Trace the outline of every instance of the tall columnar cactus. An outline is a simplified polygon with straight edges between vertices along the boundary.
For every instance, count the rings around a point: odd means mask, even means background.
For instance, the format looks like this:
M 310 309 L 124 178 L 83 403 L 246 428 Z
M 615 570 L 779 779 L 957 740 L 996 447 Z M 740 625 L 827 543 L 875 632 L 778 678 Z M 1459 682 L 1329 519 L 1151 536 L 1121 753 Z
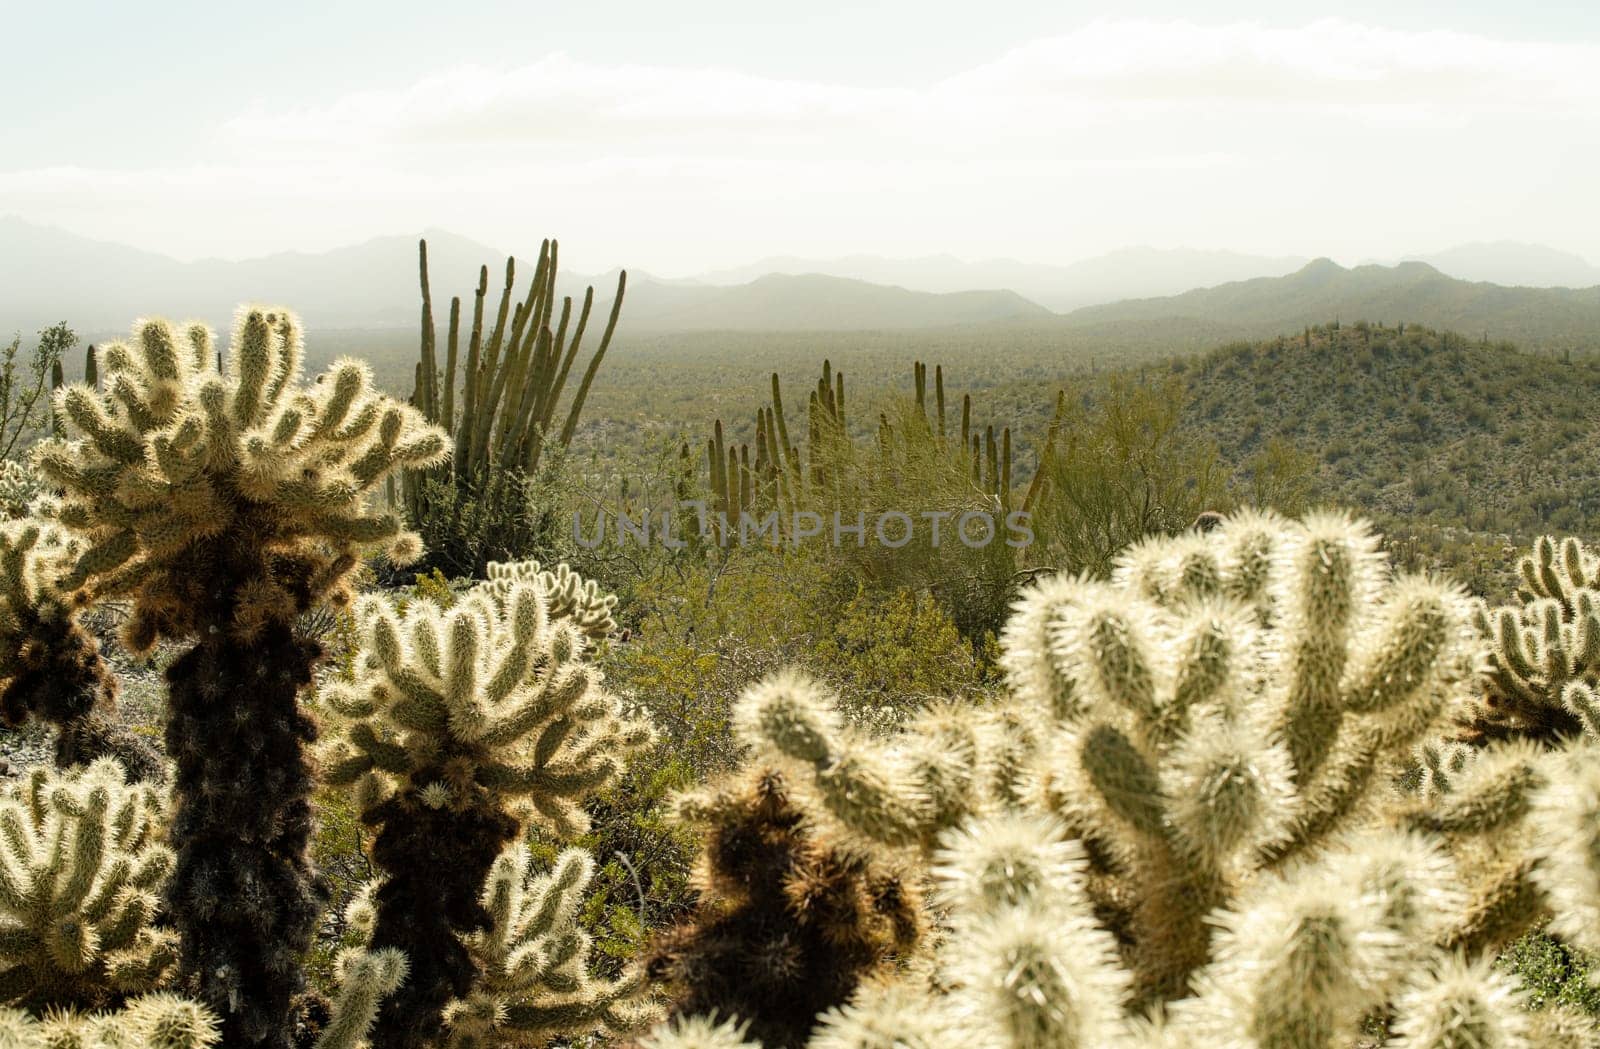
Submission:
M 55 579 L 69 572 L 79 552 L 75 543 L 48 521 L 0 522 L 0 712 L 6 724 L 16 725 L 34 716 L 57 728 L 56 763 L 63 768 L 108 755 L 118 758 L 136 779 L 158 779 L 163 769 L 154 747 L 111 719 L 118 684 L 101 656 L 97 642 L 75 622 L 71 597 L 58 590 Z
M 167 827 L 164 797 L 151 786 L 126 784 L 120 764 L 105 758 L 85 768 L 60 774 L 38 767 L 0 798 L 0 1001 L 36 1009 L 45 1006 L 102 1007 L 164 986 L 175 972 L 178 954 L 175 934 L 152 924 L 159 906 L 158 896 L 175 862 L 164 842 Z
M 40 1018 L 15 1009 L 0 1009 L 0 1044 L 17 1049 L 208 1049 L 217 1043 L 221 1034 L 216 1017 L 198 1003 L 169 994 L 149 994 L 132 1000 L 122 1009 L 96 1013 L 84 1013 L 67 1010 L 54 1011 Z
M 803 1046 L 822 1012 L 845 1003 L 863 981 L 887 974 L 910 954 L 923 934 L 920 895 L 915 884 L 889 864 L 866 853 L 841 848 L 814 833 L 777 774 L 759 769 L 686 798 L 680 807 L 681 816 L 702 830 L 706 846 L 695 873 L 698 903 L 691 921 L 658 937 L 647 962 L 652 976 L 665 982 L 676 1015 L 735 1018 L 751 1037 L 769 1049 Z
M 485 307 L 489 284 L 488 267 L 481 268 L 463 361 L 460 298 L 451 300 L 445 359 L 441 375 L 425 240 L 418 245 L 422 300 L 421 347 L 412 402 L 429 420 L 447 430 L 454 453 L 447 466 L 408 473 L 403 486 L 404 502 L 409 518 L 430 538 L 430 557 L 442 558 L 456 571 L 479 574 L 490 557 L 515 555 L 518 535 L 481 536 L 483 549 L 444 549 L 461 545 L 463 517 L 471 514 L 497 528 L 526 516 L 509 513 L 525 495 L 524 480 L 536 473 L 546 449 L 569 447 L 592 384 L 611 343 L 624 297 L 627 273 L 621 272 L 605 329 L 559 422 L 557 409 L 582 346 L 594 302 L 594 288 L 587 289 L 574 326 L 572 298 L 556 299 L 558 243 L 544 241 L 526 297 L 518 303 L 515 297 L 515 259 L 507 259 L 503 290 L 490 330 L 485 331 Z
M 464 939 L 491 929 L 493 916 L 479 898 L 496 858 L 530 820 L 570 838 L 586 829 L 582 800 L 614 779 L 627 756 L 651 740 L 649 726 L 629 718 L 586 657 L 590 642 L 611 630 L 611 600 L 562 567 L 553 573 L 525 563 L 489 566 L 490 580 L 473 588 L 447 613 L 428 601 L 416 601 L 402 616 L 382 597 L 365 598 L 356 608 L 363 640 L 353 684 L 331 683 L 323 698 L 343 720 L 326 756 L 325 771 L 331 783 L 356 785 L 364 821 L 378 827 L 372 853 L 384 876 L 376 896 L 372 946 L 403 950 L 411 964 L 410 978 L 379 1016 L 374 1038 L 379 1046 L 417 1046 L 437 1036 L 447 1002 L 467 997 L 484 972 Z
M 1548 536 L 1538 539 L 1531 554 L 1520 559 L 1518 604 L 1492 608 L 1480 602 L 1477 614 L 1482 631 L 1493 640 L 1492 668 L 1480 705 L 1474 709 L 1464 735 L 1469 742 L 1516 736 L 1550 744 L 1583 733 L 1600 737 L 1600 586 L 1600 558 L 1575 537 L 1558 540 Z
M 137 653 L 166 638 L 191 646 L 166 670 L 170 689 L 167 752 L 176 764 L 174 838 L 179 858 L 167 899 L 183 945 L 183 965 L 203 1002 L 222 1017 L 230 1045 L 283 1046 L 291 998 L 301 986 L 300 956 L 308 948 L 325 895 L 308 861 L 311 777 L 304 749 L 316 733 L 297 701 L 321 653 L 316 643 L 295 636 L 294 618 L 320 602 L 339 599 L 361 551 L 385 547 L 398 559 L 416 556 L 416 539 L 402 534 L 396 517 L 369 509 L 369 495 L 393 469 L 436 464 L 446 452 L 444 435 L 409 408 L 374 392 L 366 365 L 343 359 L 315 386 L 301 386 L 301 336 L 296 318 L 280 308 L 246 307 L 236 317 L 227 372 L 222 373 L 206 327 L 143 321 L 131 342 L 101 347 L 101 392 L 78 384 L 59 391 L 58 407 L 78 438 L 43 445 L 35 459 L 46 476 L 66 492 L 58 520 L 81 535 L 84 549 L 61 584 L 93 600 L 122 596 L 132 604 L 123 639 Z
M 491 870 L 481 901 L 492 918 L 489 926 L 464 940 L 481 973 L 471 992 L 446 1007 L 446 1045 L 458 1049 L 492 1049 L 507 1045 L 542 1047 L 561 1037 L 581 1036 L 600 1031 L 614 1036 L 626 1034 L 648 1024 L 657 1015 L 642 995 L 643 979 L 638 972 L 615 981 L 598 980 L 588 971 L 592 942 L 579 923 L 585 893 L 594 873 L 591 855 L 580 848 L 563 851 L 546 874 L 527 849 L 519 845 L 501 854 Z
M 771 375 L 771 400 L 756 411 L 754 447 L 731 444 L 719 419 L 706 443 L 706 472 L 711 511 L 724 514 L 735 531 L 742 511 L 757 515 L 777 510 L 784 529 L 792 525 L 785 517 L 797 511 L 830 512 L 834 509 L 882 509 L 877 502 L 900 507 L 889 491 L 898 484 L 923 498 L 946 495 L 958 487 L 969 500 L 977 497 L 1001 512 L 1010 512 L 1015 494 L 1011 430 L 981 429 L 973 422 L 971 396 L 963 396 L 960 425 L 949 417 L 942 368 L 934 368 L 933 403 L 929 405 L 927 364 L 913 363 L 914 400 L 893 418 L 886 412 L 879 415 L 874 446 L 857 448 L 845 411 L 845 376 L 824 360 L 820 378 L 807 397 L 805 442 L 791 441 L 778 374 Z M 1047 458 L 1065 402 L 1058 400 L 1058 416 L 1043 444 Z M 1040 482 L 1037 472 L 1027 487 L 1030 499 Z

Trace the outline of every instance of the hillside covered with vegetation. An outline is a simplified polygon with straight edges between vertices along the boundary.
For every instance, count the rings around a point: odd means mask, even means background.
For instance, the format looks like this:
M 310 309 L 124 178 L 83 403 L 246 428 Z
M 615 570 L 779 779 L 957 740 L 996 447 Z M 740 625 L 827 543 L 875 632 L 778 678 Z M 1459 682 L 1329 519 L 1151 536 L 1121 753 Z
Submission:
M 1511 341 L 1530 350 L 1548 353 L 1588 353 L 1600 348 L 1600 286 L 1580 289 L 1515 287 L 1454 279 L 1423 262 L 1404 262 L 1394 266 L 1365 265 L 1347 269 L 1323 257 L 1284 277 L 1256 279 L 1189 291 L 1175 296 L 1135 300 L 1080 309 L 1067 316 L 1062 324 L 1120 329 L 1137 324 L 1179 330 L 1196 322 L 1231 327 L 1237 337 L 1264 338 L 1333 320 L 1349 323 L 1364 319 L 1374 323 L 1416 323 L 1496 341 Z
M 1212 439 L 1229 462 L 1247 458 L 1275 439 L 1289 442 L 1314 458 L 1320 498 L 1371 513 L 1494 532 L 1533 533 L 1549 529 L 1592 533 L 1600 527 L 1600 362 L 1529 355 L 1506 343 L 1489 343 L 1412 325 L 1389 327 L 1359 323 L 1322 327 L 1260 343 L 1233 345 L 1172 367 L 1188 384 L 1187 424 Z

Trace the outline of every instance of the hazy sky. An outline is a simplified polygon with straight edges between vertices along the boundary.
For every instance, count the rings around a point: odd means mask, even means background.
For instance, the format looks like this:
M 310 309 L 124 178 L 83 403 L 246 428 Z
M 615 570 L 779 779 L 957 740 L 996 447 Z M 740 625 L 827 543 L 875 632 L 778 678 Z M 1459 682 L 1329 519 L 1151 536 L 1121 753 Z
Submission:
M 623 264 L 673 276 L 771 255 L 932 254 L 1066 262 L 1132 243 L 1364 259 L 1500 238 L 1543 242 L 1600 259 L 1600 3 L 1464 3 L 1293 2 L 1117 3 L 908 0 L 610 0 L 600 3 L 278 0 L 270 5 L 194 0 L 89 3 L 1 0 L 0 211 L 187 258 L 321 249 L 378 235 L 444 227 L 520 254 L 547 233 L 561 237 L 564 263 L 582 272 Z

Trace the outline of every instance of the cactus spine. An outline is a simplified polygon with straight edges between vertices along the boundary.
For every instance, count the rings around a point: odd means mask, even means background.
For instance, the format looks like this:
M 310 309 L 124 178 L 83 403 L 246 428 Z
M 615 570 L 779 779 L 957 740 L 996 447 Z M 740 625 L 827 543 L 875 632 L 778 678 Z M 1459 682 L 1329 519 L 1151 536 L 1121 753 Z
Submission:
M 648 725 L 628 718 L 586 658 L 588 645 L 612 630 L 612 600 L 565 569 L 543 572 L 535 562 L 489 566 L 490 580 L 473 588 L 448 614 L 427 600 L 414 603 L 402 617 L 382 598 L 365 598 L 356 609 L 363 640 L 354 683 L 329 685 L 323 700 L 343 720 L 327 751 L 326 776 L 333 783 L 356 785 L 364 821 L 378 828 L 372 854 L 384 876 L 374 895 L 372 947 L 400 949 L 411 961 L 411 977 L 380 1013 L 374 1037 L 379 1046 L 417 1046 L 437 1036 L 449 1001 L 467 998 L 485 973 L 466 940 L 490 928 L 493 916 L 479 899 L 496 859 L 531 820 L 567 838 L 587 827 L 581 801 L 616 776 L 627 756 L 652 738 Z
M 190 645 L 169 667 L 168 754 L 176 764 L 174 838 L 178 858 L 167 901 L 182 942 L 182 966 L 207 1006 L 221 1016 L 230 1046 L 286 1046 L 290 1001 L 302 984 L 299 959 L 309 945 L 325 893 L 309 862 L 311 771 L 304 752 L 316 729 L 297 703 L 321 650 L 293 632 L 295 617 L 320 602 L 346 600 L 345 583 L 361 552 L 386 546 L 397 559 L 417 554 L 415 537 L 402 535 L 397 518 L 368 509 L 369 496 L 393 469 L 436 464 L 446 452 L 444 436 L 411 409 L 374 392 L 366 365 L 340 360 L 318 386 L 301 386 L 301 334 L 295 316 L 277 308 L 244 307 L 236 317 L 227 372 L 219 371 L 211 332 L 197 323 L 178 329 L 159 319 L 138 324 L 132 343 L 104 345 L 100 358 L 102 391 L 76 384 L 57 391 L 56 404 L 78 439 L 45 443 L 35 455 L 40 470 L 66 493 L 58 520 L 80 536 L 83 549 L 61 586 L 82 589 L 89 601 L 121 596 L 132 602 L 123 638 L 134 652 L 146 652 L 162 637 Z
M 56 1010 L 39 1019 L 19 1010 L 0 1009 L 0 1043 L 19 1049 L 61 1049 L 65 1047 L 88 1049 L 208 1049 L 219 1041 L 220 1031 L 216 1017 L 199 1004 L 170 994 L 150 994 L 132 1000 L 122 1009 L 98 1013 L 84 1013 L 68 1010 Z

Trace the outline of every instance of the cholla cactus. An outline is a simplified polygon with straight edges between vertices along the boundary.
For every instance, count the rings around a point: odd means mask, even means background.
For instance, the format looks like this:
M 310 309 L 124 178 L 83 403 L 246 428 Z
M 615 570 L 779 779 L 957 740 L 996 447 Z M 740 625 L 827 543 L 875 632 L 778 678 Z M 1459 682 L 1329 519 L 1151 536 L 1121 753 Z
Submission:
M 1301 526 L 1247 514 L 1209 534 L 1149 542 L 1126 553 L 1113 581 L 1049 580 L 1025 596 L 1006 634 L 1005 663 L 1016 703 L 1047 725 L 1034 763 L 1033 802 L 1062 820 L 1093 856 L 1096 907 L 1122 936 L 1140 995 L 1161 999 L 1181 995 L 1192 972 L 1210 959 L 1211 911 L 1239 895 L 1254 880 L 1354 825 L 1408 759 L 1413 743 L 1447 711 L 1464 704 L 1482 657 L 1463 593 L 1422 577 L 1391 580 L 1366 528 L 1341 517 L 1312 517 Z M 739 715 L 744 736 L 771 757 L 805 768 L 833 818 L 855 835 L 901 845 L 961 808 L 982 812 L 982 791 L 956 806 L 929 805 L 940 794 L 907 767 L 953 751 L 947 741 L 912 738 L 879 748 L 853 741 L 837 725 L 814 689 L 791 681 L 753 690 Z M 981 783 L 982 773 L 940 781 Z
M 162 842 L 166 828 L 164 798 L 148 785 L 127 785 L 121 765 L 109 758 L 63 774 L 38 767 L 0 799 L 0 1000 L 30 1007 L 65 1005 L 97 1007 L 164 986 L 177 966 L 175 934 L 152 925 L 162 885 L 172 870 L 175 857 Z
M 888 972 L 915 947 L 923 933 L 919 892 L 884 860 L 835 847 L 813 833 L 779 775 L 758 768 L 748 775 L 687 797 L 680 806 L 680 817 L 702 829 L 706 846 L 694 876 L 699 899 L 693 920 L 658 937 L 646 964 L 652 977 L 664 981 L 678 1015 L 738 1018 L 752 1038 L 770 1049 L 803 1045 L 821 1013 L 844 1003 L 863 981 Z
M 42 476 L 27 461 L 9 460 L 0 461 L 0 522 L 9 519 L 46 518 L 53 516 L 57 507 L 57 500 Z
M 416 601 L 401 618 L 384 598 L 369 597 L 356 606 L 363 643 L 353 684 L 332 683 L 322 697 L 342 721 L 325 759 L 326 777 L 334 784 L 355 784 L 365 821 L 379 828 L 372 853 L 385 878 L 377 892 L 373 947 L 403 950 L 411 964 L 411 976 L 379 1016 L 374 1039 L 383 1046 L 415 1046 L 437 1035 L 446 1003 L 469 996 L 480 970 L 461 938 L 490 928 L 492 916 L 478 900 L 495 859 L 530 820 L 569 838 L 587 829 L 582 800 L 614 779 L 629 754 L 650 742 L 650 727 L 629 717 L 586 659 L 589 638 L 608 629 L 609 603 L 563 569 L 551 574 L 530 563 L 491 566 L 491 579 L 467 592 L 448 613 L 427 601 Z
M 55 526 L 43 521 L 0 522 L 0 714 L 10 726 L 35 716 L 57 728 L 56 762 L 62 768 L 110 755 L 121 760 L 135 779 L 153 779 L 162 774 L 161 760 L 152 746 L 113 721 L 108 715 L 116 697 L 117 683 L 101 656 L 97 642 L 74 621 L 71 601 L 56 588 L 55 581 L 77 557 L 76 545 Z
M 131 1001 L 124 1007 L 115 1011 L 87 1014 L 70 1011 L 55 1011 L 40 1019 L 18 1010 L 0 1009 L 0 1043 L 15 1049 L 198 1049 L 208 1049 L 219 1041 L 220 1033 L 216 1017 L 196 1002 L 168 994 L 149 994 Z
M 739 734 L 799 783 L 821 834 L 926 864 L 944 903 L 950 933 L 935 949 L 930 977 L 868 992 L 822 1018 L 811 1049 L 851 1046 L 1252 1047 L 1259 1049 L 1333 1049 L 1354 1044 L 1366 1019 L 1386 1015 L 1396 1046 L 1532 1046 L 1541 1036 L 1582 1045 L 1569 1020 L 1520 1016 L 1516 990 L 1485 967 L 1493 947 L 1551 909 L 1567 917 L 1566 936 L 1592 935 L 1600 909 L 1600 878 L 1587 858 L 1600 853 L 1600 758 L 1517 743 L 1472 753 L 1432 746 L 1424 793 L 1403 796 L 1395 786 L 1419 742 L 1470 704 L 1488 659 L 1464 594 L 1440 581 L 1390 576 L 1365 527 L 1327 515 L 1296 524 L 1248 513 L 1208 533 L 1146 543 L 1126 553 L 1111 581 L 1047 579 L 1024 597 L 1005 635 L 1003 660 L 1013 696 L 996 710 L 935 712 L 902 734 L 874 741 L 846 729 L 824 692 L 792 674 L 752 688 L 736 713 Z
M 594 978 L 588 971 L 592 939 L 579 925 L 583 898 L 595 870 L 592 856 L 581 848 L 561 852 L 546 875 L 525 847 L 517 846 L 500 855 L 492 868 L 481 902 L 492 918 L 489 928 L 466 937 L 465 943 L 482 972 L 471 993 L 446 1007 L 444 1044 L 459 1049 L 495 1049 L 502 1046 L 544 1047 L 558 1037 L 590 1034 L 596 1030 L 619 1036 L 646 1025 L 656 1015 L 642 997 L 643 980 L 637 975 L 610 982 Z
M 417 553 L 393 516 L 368 510 L 369 496 L 395 468 L 436 463 L 445 453 L 444 435 L 409 408 L 375 392 L 365 364 L 340 360 L 316 387 L 301 386 L 301 338 L 296 318 L 281 309 L 248 306 L 237 314 L 227 373 L 219 371 L 209 330 L 195 323 L 178 330 L 162 320 L 140 323 L 131 345 L 111 344 L 100 349 L 100 391 L 78 384 L 58 391 L 57 408 L 78 439 L 45 443 L 35 463 L 65 493 L 58 520 L 81 535 L 84 549 L 62 584 L 90 601 L 121 595 L 132 602 L 124 639 L 134 651 L 145 651 L 163 637 L 193 645 L 171 664 L 167 751 L 176 764 L 178 864 L 169 891 L 170 909 L 183 943 L 183 969 L 197 980 L 201 999 L 223 1018 L 229 1045 L 286 1046 L 290 1001 L 303 982 L 298 958 L 308 948 L 325 895 L 308 862 L 311 777 L 304 753 L 315 727 L 298 707 L 297 691 L 308 684 L 321 649 L 293 632 L 294 617 L 318 603 L 339 598 L 360 551 L 386 545 L 397 558 Z
M 408 964 L 403 954 L 395 950 L 372 951 L 353 949 L 342 952 L 338 960 L 340 994 L 330 1021 L 317 1038 L 314 1049 L 367 1049 L 366 1037 L 384 1000 L 401 986 L 407 974 Z
M 1470 743 L 1515 736 L 1552 744 L 1583 733 L 1600 738 L 1600 619 L 1600 558 L 1576 538 L 1556 539 L 1546 536 L 1537 541 L 1531 554 L 1520 559 L 1518 604 L 1491 608 L 1479 601 L 1477 616 L 1482 632 L 1492 639 L 1491 671 L 1481 700 L 1466 727 L 1465 737 Z

